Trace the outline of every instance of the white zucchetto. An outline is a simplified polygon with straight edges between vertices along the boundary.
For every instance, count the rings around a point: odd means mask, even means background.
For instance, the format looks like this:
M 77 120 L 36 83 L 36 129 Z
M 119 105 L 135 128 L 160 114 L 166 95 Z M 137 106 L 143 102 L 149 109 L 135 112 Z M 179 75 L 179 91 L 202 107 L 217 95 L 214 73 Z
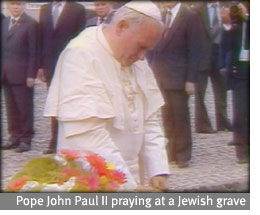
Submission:
M 149 1 L 131 1 L 123 5 L 126 7 L 134 10 L 144 14 L 160 22 L 162 22 L 162 19 L 161 14 L 159 9 L 153 2 Z

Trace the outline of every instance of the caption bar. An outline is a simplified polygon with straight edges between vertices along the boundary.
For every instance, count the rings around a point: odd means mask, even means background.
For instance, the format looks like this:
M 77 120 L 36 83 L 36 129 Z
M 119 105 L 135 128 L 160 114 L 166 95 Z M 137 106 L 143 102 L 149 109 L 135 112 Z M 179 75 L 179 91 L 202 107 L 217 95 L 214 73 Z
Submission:
M 1 196 L 0 208 L 3 210 L 24 210 L 33 209 L 37 210 L 41 209 L 52 210 L 56 209 L 91 210 L 130 210 L 128 209 L 145 210 L 149 209 L 156 210 L 214 210 L 250 210 L 250 193 L 79 193 L 6 193 L 2 193 Z

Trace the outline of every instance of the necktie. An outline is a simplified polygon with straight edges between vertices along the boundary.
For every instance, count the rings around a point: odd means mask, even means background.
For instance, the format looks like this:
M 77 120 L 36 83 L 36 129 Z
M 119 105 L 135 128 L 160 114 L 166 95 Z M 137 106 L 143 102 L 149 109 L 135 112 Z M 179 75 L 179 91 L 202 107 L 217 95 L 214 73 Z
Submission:
M 170 27 L 172 17 L 172 13 L 170 9 L 167 10 L 167 11 L 165 23 L 167 29 L 171 28 Z
M 165 38 L 167 35 L 170 28 L 171 21 L 172 17 L 172 13 L 170 9 L 167 9 L 166 13 L 165 11 L 164 13 L 162 17 L 163 17 L 163 20 L 165 25 L 165 29 L 163 34 L 163 38 Z
M 99 17 L 99 25 L 103 23 L 105 21 L 104 17 Z
M 9 27 L 9 31 L 14 28 L 17 23 L 18 22 L 14 19 L 11 19 L 11 25 Z
M 162 18 L 162 22 L 165 24 L 166 23 L 167 9 L 162 9 L 161 14 Z
M 55 29 L 58 20 L 59 14 L 59 7 L 62 5 L 60 3 L 56 3 L 54 6 L 54 10 L 52 16 L 53 14 L 53 25 Z

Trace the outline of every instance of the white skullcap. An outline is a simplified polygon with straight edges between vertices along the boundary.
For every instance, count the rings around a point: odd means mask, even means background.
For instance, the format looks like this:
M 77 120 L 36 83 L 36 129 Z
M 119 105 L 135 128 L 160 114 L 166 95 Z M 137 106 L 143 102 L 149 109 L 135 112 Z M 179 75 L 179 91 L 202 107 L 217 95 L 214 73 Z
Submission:
M 146 15 L 155 19 L 160 22 L 162 21 L 161 14 L 159 9 L 153 2 L 149 1 L 131 1 L 127 3 L 126 2 L 125 7 L 126 7 L 134 10 Z

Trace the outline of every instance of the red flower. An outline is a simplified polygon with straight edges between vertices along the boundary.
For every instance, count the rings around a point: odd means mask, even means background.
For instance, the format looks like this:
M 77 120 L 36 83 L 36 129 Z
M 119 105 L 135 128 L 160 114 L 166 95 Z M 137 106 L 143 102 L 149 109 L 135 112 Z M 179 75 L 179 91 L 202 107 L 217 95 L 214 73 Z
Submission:
M 90 191 L 94 191 L 98 190 L 99 182 L 99 177 L 95 174 L 90 175 L 87 179 L 87 184 L 90 189 Z
M 98 173 L 102 175 L 103 174 L 106 172 L 106 164 L 104 159 L 95 154 L 90 154 L 86 156 L 87 161 L 91 164 L 90 165 L 96 169 Z
M 112 170 L 111 173 L 111 177 L 114 181 L 115 179 L 119 184 L 123 184 L 125 181 L 125 176 L 122 172 L 114 170 Z
M 25 183 L 26 185 L 27 179 L 25 178 L 19 178 L 19 179 L 15 181 L 11 184 L 8 186 L 8 190 L 11 191 L 18 191 L 22 188 Z
M 69 160 L 73 160 L 79 157 L 77 152 L 75 151 L 63 149 L 64 150 L 60 150 L 59 153 L 61 153 L 65 158 L 65 159 Z
M 99 187 L 100 184 L 98 175 L 94 174 L 90 174 L 88 175 L 78 175 L 76 178 L 76 183 L 81 189 L 91 191 L 98 191 Z

